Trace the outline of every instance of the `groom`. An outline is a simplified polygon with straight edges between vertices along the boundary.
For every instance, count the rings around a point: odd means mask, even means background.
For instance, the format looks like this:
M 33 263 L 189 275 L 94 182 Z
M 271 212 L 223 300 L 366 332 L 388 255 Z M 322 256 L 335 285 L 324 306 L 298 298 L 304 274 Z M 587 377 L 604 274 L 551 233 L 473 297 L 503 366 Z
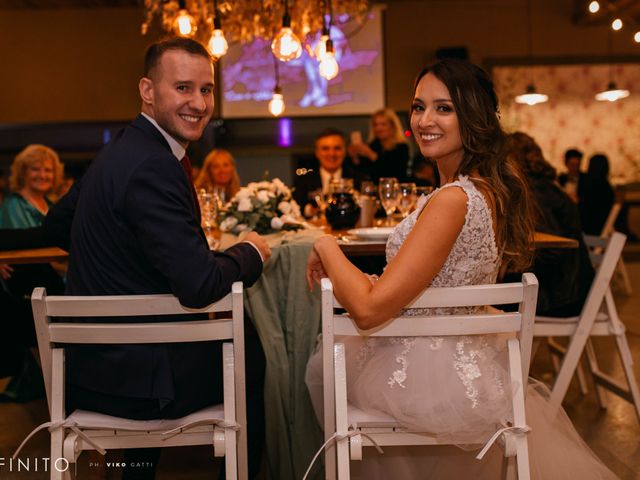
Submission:
M 142 113 L 100 152 L 81 181 L 51 211 L 43 224 L 48 232 L 58 232 L 63 238 L 70 227 L 70 256 L 66 293 L 70 295 L 119 295 L 169 293 L 175 294 L 183 305 L 196 308 L 206 306 L 227 294 L 236 280 L 252 285 L 261 274 L 263 262 L 270 258 L 270 250 L 264 239 L 254 233 L 247 235 L 246 240 L 222 253 L 211 253 L 200 225 L 198 204 L 192 182 L 190 162 L 185 153 L 189 142 L 199 139 L 213 112 L 213 67 L 207 50 L 195 40 L 173 38 L 150 45 L 146 53 L 144 75 L 139 84 Z M 69 411 L 79 408 L 135 419 L 175 418 L 222 401 L 220 341 L 189 344 L 118 345 L 110 346 L 84 345 L 69 349 L 67 359 L 67 406 Z M 247 337 L 248 436 L 252 476 L 258 472 L 263 433 L 262 391 L 264 360 L 259 340 Z M 159 450 L 127 451 L 125 464 L 152 464 L 152 468 L 145 471 L 126 469 L 122 478 L 153 478 Z

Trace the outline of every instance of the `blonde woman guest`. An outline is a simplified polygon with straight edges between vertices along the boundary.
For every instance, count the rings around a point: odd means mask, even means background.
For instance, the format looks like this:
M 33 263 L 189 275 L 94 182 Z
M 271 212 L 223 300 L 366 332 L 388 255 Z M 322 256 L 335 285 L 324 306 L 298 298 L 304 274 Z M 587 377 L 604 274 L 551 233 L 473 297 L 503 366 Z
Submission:
M 407 167 L 409 159 L 409 148 L 399 118 L 393 110 L 386 108 L 374 112 L 371 118 L 370 129 L 368 144 L 360 143 L 354 143 L 349 146 L 349 153 L 358 169 L 376 183 L 380 177 L 395 177 L 402 181 L 407 178 Z
M 43 145 L 32 144 L 28 146 L 17 155 L 12 163 L 9 181 L 10 193 L 0 209 L 0 228 L 23 228 L 40 226 L 52 203 L 48 197 L 60 184 L 63 178 L 63 167 L 56 152 L 50 148 Z
M 55 272 L 64 270 L 63 265 L 55 265 L 56 271 L 49 264 L 35 264 L 33 265 L 0 265 L 0 275 L 4 292 L 15 304 L 20 318 L 14 318 L 15 328 L 10 326 L 9 330 L 13 332 L 15 341 L 24 348 L 23 353 L 24 357 L 20 368 L 13 373 L 11 380 L 0 396 L 3 400 L 22 402 L 42 397 L 44 393 L 42 375 L 28 347 L 36 344 L 30 307 L 28 299 L 35 286 L 46 286 L 48 294 L 63 294 L 62 278 Z M 0 208 L 0 228 L 16 229 L 40 226 L 52 203 L 47 196 L 58 187 L 63 177 L 63 167 L 56 152 L 50 148 L 43 145 L 29 145 L 16 156 L 11 166 L 11 174 L 9 180 L 10 194 Z
M 223 201 L 229 201 L 240 188 L 240 180 L 236 170 L 235 161 L 233 157 L 229 151 L 222 149 L 215 149 L 210 152 L 205 159 L 202 169 L 195 182 L 196 189 L 213 190 L 217 188 L 224 188 L 224 195 Z

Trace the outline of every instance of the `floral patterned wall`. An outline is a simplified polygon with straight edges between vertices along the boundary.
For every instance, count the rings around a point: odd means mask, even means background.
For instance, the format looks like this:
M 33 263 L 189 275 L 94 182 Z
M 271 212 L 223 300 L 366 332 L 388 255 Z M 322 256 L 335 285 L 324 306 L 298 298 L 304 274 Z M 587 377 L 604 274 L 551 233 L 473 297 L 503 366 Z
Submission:
M 501 104 L 501 118 L 504 128 L 510 132 L 518 130 L 528 133 L 540 144 L 548 161 L 554 165 L 560 172 L 565 171 L 563 160 L 565 150 L 576 147 L 585 153 L 582 166 L 583 170 L 587 170 L 589 157 L 596 153 L 605 153 L 609 158 L 611 183 L 620 184 L 640 181 L 640 87 L 640 64 L 617 64 L 611 65 L 594 64 L 590 65 L 566 65 L 523 67 L 495 67 L 492 71 Z M 615 102 L 601 102 L 594 99 L 595 93 L 604 90 L 612 77 L 619 87 L 630 90 L 631 96 Z M 549 102 L 532 106 L 517 104 L 513 99 L 524 91 L 529 83 L 534 83 L 537 91 L 549 95 Z

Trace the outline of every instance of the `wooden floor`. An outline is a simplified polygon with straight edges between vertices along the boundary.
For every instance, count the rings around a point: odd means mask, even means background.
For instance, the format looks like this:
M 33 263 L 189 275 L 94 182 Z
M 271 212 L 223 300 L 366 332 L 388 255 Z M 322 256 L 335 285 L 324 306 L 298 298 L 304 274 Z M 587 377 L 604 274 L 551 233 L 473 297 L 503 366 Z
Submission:
M 640 427 L 630 404 L 611 395 L 608 410 L 599 410 L 592 390 L 586 397 L 581 395 L 574 381 L 564 403 L 564 407 L 581 435 L 596 453 L 620 478 L 625 480 L 640 479 Z M 22 404 L 0 403 L 0 480 L 31 480 L 49 478 L 41 470 L 36 472 L 32 462 L 30 472 L 22 471 L 18 473 L 16 464 L 9 472 L 9 457 L 33 427 L 48 420 L 45 400 Z M 211 458 L 211 449 L 207 447 L 165 449 L 160 462 L 157 478 L 161 480 L 208 480 L 217 478 L 217 464 Z M 630 298 L 616 292 L 616 300 L 621 317 L 625 323 L 635 365 L 636 377 L 640 380 L 640 300 L 640 254 L 631 252 L 627 266 L 635 292 Z M 121 468 L 111 467 L 102 472 L 100 468 L 89 467 L 90 460 L 85 452 L 79 462 L 77 479 L 120 478 Z M 609 372 L 622 377 L 613 341 L 609 339 L 596 339 L 596 348 L 604 365 Z M 34 462 L 36 458 L 49 457 L 47 432 L 40 432 L 19 455 Z M 550 378 L 551 367 L 547 353 L 542 348 L 534 360 L 532 373 L 541 378 Z M 121 457 L 120 452 L 112 451 L 107 456 L 106 462 L 117 462 Z M 105 459 L 95 458 L 105 466 Z M 0 388 L 4 388 L 4 383 L 0 381 Z

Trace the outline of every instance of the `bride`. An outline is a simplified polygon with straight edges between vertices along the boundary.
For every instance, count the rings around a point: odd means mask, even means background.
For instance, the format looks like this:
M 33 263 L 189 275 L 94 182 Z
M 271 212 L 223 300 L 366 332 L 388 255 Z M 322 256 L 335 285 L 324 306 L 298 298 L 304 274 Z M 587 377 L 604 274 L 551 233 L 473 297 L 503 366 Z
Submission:
M 497 98 L 490 77 L 478 66 L 459 60 L 444 60 L 424 69 L 416 80 L 410 118 L 411 128 L 423 156 L 436 160 L 442 186 L 419 201 L 416 210 L 395 228 L 386 245 L 387 266 L 381 278 L 364 274 L 348 261 L 331 235 L 316 240 L 307 262 L 307 280 L 310 288 L 325 275 L 331 279 L 336 297 L 361 329 L 367 330 L 386 322 L 428 286 L 454 286 L 495 283 L 501 267 L 523 272 L 532 259 L 533 218 L 529 191 L 520 171 L 507 159 L 505 135 L 499 123 Z M 381 411 L 392 415 L 405 426 L 427 432 L 449 442 L 482 445 L 508 417 L 510 391 L 504 338 L 497 336 L 473 336 L 412 338 L 382 338 L 350 337 L 346 339 L 348 400 L 360 409 Z M 616 478 L 584 444 L 564 412 L 554 415 L 546 402 L 547 389 L 533 382 L 527 391 L 527 420 L 532 429 L 529 439 L 533 478 L 548 480 L 576 478 L 585 479 Z M 368 448 L 363 461 L 354 463 L 354 477 L 372 478 L 499 478 L 502 452 L 496 447 L 481 461 L 475 460 L 475 454 L 455 447 L 387 447 L 383 456 Z M 319 350 L 309 361 L 306 380 L 317 415 L 322 418 L 322 363 Z M 407 314 L 444 313 L 412 311 Z

